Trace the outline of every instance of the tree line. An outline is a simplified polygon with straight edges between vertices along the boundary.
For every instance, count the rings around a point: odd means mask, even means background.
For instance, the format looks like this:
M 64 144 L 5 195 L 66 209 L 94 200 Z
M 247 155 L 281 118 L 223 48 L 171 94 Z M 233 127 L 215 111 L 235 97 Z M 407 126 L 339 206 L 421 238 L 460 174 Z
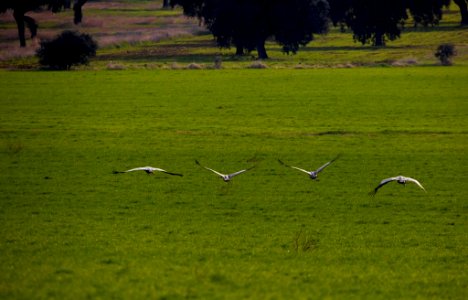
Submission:
M 284 53 L 295 53 L 299 48 L 313 40 L 314 34 L 327 33 L 330 21 L 334 26 L 338 26 L 343 30 L 350 29 L 353 33 L 354 40 L 365 44 L 369 43 L 375 46 L 384 46 L 387 40 L 394 40 L 400 37 L 402 29 L 411 16 L 415 26 L 437 26 L 442 17 L 443 8 L 450 5 L 451 0 L 301 0 L 170 0 L 172 6 L 182 6 L 185 15 L 198 18 L 214 36 L 219 46 L 228 48 L 234 45 L 237 55 L 256 50 L 260 59 L 268 58 L 265 48 L 265 42 L 269 39 L 273 39 L 282 46 Z M 462 18 L 461 25 L 468 25 L 468 13 L 467 8 L 468 0 L 452 0 L 459 6 Z
M 348 29 L 352 31 L 354 40 L 365 44 L 369 43 L 375 46 L 384 46 L 387 40 L 394 40 L 400 37 L 402 29 L 411 17 L 414 26 L 437 26 L 442 17 L 443 8 L 449 6 L 452 0 L 292 0 L 163 0 L 163 8 L 181 6 L 185 15 L 199 19 L 214 36 L 218 46 L 226 48 L 235 47 L 237 56 L 256 50 L 260 59 L 268 58 L 265 46 L 267 40 L 274 39 L 282 48 L 285 53 L 294 53 L 314 39 L 314 34 L 322 34 L 328 32 L 330 23 L 344 30 Z M 29 29 L 32 38 L 37 34 L 37 23 L 25 13 L 42 8 L 56 12 L 71 7 L 73 2 L 74 24 L 82 22 L 82 8 L 87 0 L 0 0 L 0 14 L 11 8 L 18 28 L 18 34 L 21 48 L 25 46 L 25 26 Z M 468 25 L 468 0 L 453 0 L 461 11 L 461 25 Z

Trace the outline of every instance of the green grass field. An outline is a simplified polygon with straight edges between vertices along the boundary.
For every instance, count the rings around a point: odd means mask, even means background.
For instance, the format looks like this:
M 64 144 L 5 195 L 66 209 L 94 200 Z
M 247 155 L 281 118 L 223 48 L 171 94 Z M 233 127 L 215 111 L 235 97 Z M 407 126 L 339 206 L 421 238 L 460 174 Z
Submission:
M 1 299 L 179 299 L 183 298 L 216 299 L 465 299 L 468 294 L 468 210 L 467 171 L 468 141 L 467 69 L 463 66 L 443 67 L 327 69 L 307 70 L 147 70 L 51 72 L 0 72 L 0 295 Z M 400 174 L 416 178 L 427 188 L 427 193 L 412 185 L 388 184 L 373 198 L 367 195 L 382 179 Z M 341 153 L 341 158 L 325 170 L 317 181 L 277 163 L 277 159 L 312 170 Z M 112 170 L 120 170 L 149 165 L 185 174 L 183 178 L 157 174 L 151 177 L 144 173 L 112 174 Z M 254 169 L 226 183 L 194 163 L 195 159 L 216 170 L 229 172 L 255 165 Z

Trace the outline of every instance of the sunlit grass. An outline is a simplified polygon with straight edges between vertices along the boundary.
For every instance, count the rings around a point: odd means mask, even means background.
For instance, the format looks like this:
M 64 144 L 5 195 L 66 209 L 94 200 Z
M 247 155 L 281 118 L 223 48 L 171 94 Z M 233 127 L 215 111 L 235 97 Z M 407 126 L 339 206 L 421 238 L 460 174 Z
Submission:
M 0 87 L 4 93 L 0 102 L 0 254 L 0 298 L 7 298 L 221 298 L 347 298 L 432 298 L 465 299 L 467 274 L 467 219 L 466 158 L 467 154 L 466 91 L 467 72 L 463 66 L 452 67 L 327 69 L 321 70 L 215 70 L 179 71 L 150 70 L 55 72 L 0 72 Z M 383 178 L 400 174 L 415 177 L 427 188 L 427 194 L 414 186 L 387 185 L 374 199 L 366 194 Z M 277 158 L 305 168 L 316 168 L 339 153 L 343 156 L 321 174 L 319 181 L 311 181 L 305 175 L 278 164 Z M 150 165 L 185 174 L 184 178 L 138 173 L 113 175 L 112 170 Z M 213 168 L 228 172 L 255 165 L 254 169 L 235 178 L 229 185 L 194 163 L 195 158 Z

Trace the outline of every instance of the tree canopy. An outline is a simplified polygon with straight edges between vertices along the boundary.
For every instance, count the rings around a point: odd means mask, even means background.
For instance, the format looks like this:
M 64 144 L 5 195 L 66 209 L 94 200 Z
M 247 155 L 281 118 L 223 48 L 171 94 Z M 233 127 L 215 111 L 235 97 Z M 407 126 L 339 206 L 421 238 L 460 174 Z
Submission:
M 180 5 L 186 15 L 198 18 L 214 36 L 220 47 L 230 47 L 234 45 L 237 49 L 236 53 L 241 54 L 245 51 L 257 50 L 259 58 L 263 59 L 268 57 L 265 47 L 266 40 L 272 38 L 283 47 L 283 51 L 287 53 L 294 53 L 298 51 L 299 47 L 305 45 L 313 40 L 313 34 L 328 32 L 328 14 L 329 8 L 327 0 L 194 0 L 171 0 L 171 6 Z
M 442 16 L 442 8 L 450 3 L 450 0 L 382 0 L 378 1 L 372 0 L 328 0 L 331 7 L 330 17 L 335 25 L 339 24 L 342 28 L 349 27 L 353 32 L 354 39 L 364 44 L 371 43 L 376 46 L 381 46 L 385 45 L 386 40 L 394 40 L 400 37 L 401 31 L 409 17 L 409 12 L 412 16 L 416 24 L 421 24 L 425 26 L 438 24 Z
M 442 18 L 442 10 L 444 6 L 448 6 L 450 4 L 450 0 L 411 0 L 408 4 L 408 8 L 410 12 L 414 19 L 415 25 L 420 24 L 425 26 L 432 25 L 437 25 Z
M 64 8 L 70 7 L 70 0 L 1 0 L 0 5 L 0 13 L 4 13 L 9 9 L 13 10 L 13 15 L 17 24 L 20 43 L 21 48 L 26 46 L 25 31 L 25 24 L 31 32 L 31 38 L 36 37 L 38 25 L 34 19 L 25 15 L 28 11 L 36 10 L 42 7 L 57 12 Z M 88 0 L 75 0 L 73 8 L 74 10 L 74 23 L 77 24 L 81 22 L 82 18 L 82 7 Z
M 454 0 L 454 3 L 458 5 L 456 6 L 459 6 L 461 14 L 461 25 L 468 25 L 468 0 Z

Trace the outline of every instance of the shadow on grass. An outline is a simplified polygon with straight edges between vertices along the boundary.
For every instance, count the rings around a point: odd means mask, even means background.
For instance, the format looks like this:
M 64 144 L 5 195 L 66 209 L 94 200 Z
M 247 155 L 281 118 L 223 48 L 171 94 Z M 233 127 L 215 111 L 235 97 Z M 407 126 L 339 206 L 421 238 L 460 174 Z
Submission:
M 402 34 L 404 34 L 410 32 L 426 33 L 443 32 L 449 32 L 458 31 L 461 29 L 468 28 L 465 26 L 461 26 L 460 23 L 456 22 L 444 22 L 442 25 L 434 26 L 423 27 L 422 25 L 407 27 L 406 27 L 402 30 Z
M 231 53 L 223 53 L 214 41 L 206 40 L 201 41 L 189 41 L 167 44 L 137 45 L 126 51 L 119 51 L 114 53 L 97 55 L 96 60 L 105 61 L 113 60 L 128 61 L 146 61 L 150 60 L 156 62 L 168 62 L 175 61 L 183 63 L 190 63 L 195 61 L 202 63 L 214 63 L 215 57 L 221 57 L 223 61 L 228 61 L 232 62 L 239 61 L 248 61 L 252 60 L 252 55 L 236 56 L 233 49 Z
M 386 50 L 391 50 L 406 49 L 423 48 L 423 46 L 413 45 L 389 45 L 377 47 L 369 45 L 362 45 L 357 43 L 356 46 L 315 46 L 313 45 L 302 48 L 300 51 L 316 52 L 341 51 L 347 51 L 372 52 Z

